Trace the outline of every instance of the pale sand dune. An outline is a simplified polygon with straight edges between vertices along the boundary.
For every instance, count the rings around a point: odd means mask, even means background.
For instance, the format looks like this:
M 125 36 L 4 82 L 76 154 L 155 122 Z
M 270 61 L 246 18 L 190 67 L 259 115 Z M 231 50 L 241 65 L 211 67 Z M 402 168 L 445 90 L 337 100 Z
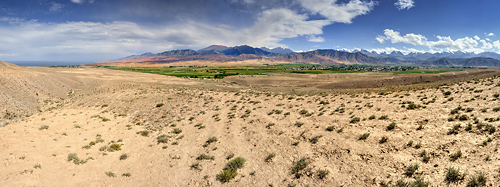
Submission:
M 399 91 L 380 96 L 376 91 L 345 94 L 310 87 L 310 94 L 288 94 L 290 90 L 272 90 L 273 84 L 252 85 L 238 84 L 234 85 L 213 81 L 192 80 L 149 74 L 145 74 L 94 68 L 22 68 L 24 67 L 0 67 L 16 75 L 1 74 L 1 91 L 8 100 L 4 106 L 18 107 L 19 115 L 34 114 L 29 117 L 22 117 L 0 129 L 0 186 L 270 186 L 286 186 L 293 183 L 299 186 L 376 186 L 382 181 L 415 180 L 404 175 L 407 166 L 416 163 L 420 166 L 415 175 L 420 175 L 433 186 L 446 186 L 445 175 L 447 167 L 453 166 L 468 174 L 467 178 L 457 186 L 466 186 L 468 177 L 483 171 L 488 178 L 488 185 L 499 186 L 498 130 L 492 134 L 478 130 L 475 124 L 471 132 L 465 132 L 466 123 L 474 123 L 475 116 L 480 122 L 498 127 L 500 113 L 492 110 L 500 105 L 493 94 L 500 93 L 500 78 L 484 79 L 422 90 Z M 232 181 L 224 183 L 217 180 L 217 176 L 229 161 L 225 158 L 231 154 L 245 158 L 246 162 Z M 304 156 L 310 163 L 302 172 L 302 176 L 298 179 L 291 173 L 293 165 Z M 456 116 L 449 111 L 459 106 L 475 109 L 469 112 L 465 110 L 458 112 L 469 117 L 467 121 L 447 121 Z M 412 101 L 427 108 L 411 110 L 401 107 L 403 101 Z M 112 142 L 120 144 L 121 150 L 112 152 L 98 150 L 105 145 L 110 146 Z M 67 160 L 70 153 L 76 153 L 79 159 L 87 161 L 77 165 Z M 448 130 L 457 123 L 463 124 L 456 135 L 447 135 Z M 463 156 L 455 161 L 450 161 L 450 154 L 462 150 Z M 163 134 L 170 136 L 167 144 L 158 143 L 156 138 Z M 423 163 L 420 154 L 425 149 L 430 157 L 429 163 Z M 216 157 L 214 160 L 196 160 L 201 153 Z M 324 180 L 317 177 L 319 169 L 330 171 Z M 82 148 L 99 137 L 105 141 L 86 148 Z M 203 146 L 210 137 L 216 137 L 218 141 L 207 146 Z M 397 128 L 389 131 L 386 127 L 392 122 L 397 122 Z M 371 135 L 365 140 L 358 140 L 359 135 L 367 132 Z M 271 152 L 277 155 L 269 162 L 263 161 Z M 453 100 L 444 97 L 442 91 L 450 91 Z M 350 123 L 352 115 L 360 118 L 360 122 Z M 145 130 L 151 131 L 147 137 L 136 133 Z M 387 143 L 378 143 L 383 136 L 389 137 Z M 312 143 L 311 138 L 322 135 L 317 143 Z M 485 147 L 483 143 L 489 136 L 493 139 Z M 335 126 L 334 132 L 324 130 L 329 126 Z M 334 112 L 338 108 L 345 108 L 345 113 Z M 201 170 L 190 168 L 198 162 Z M 109 177 L 105 172 L 113 172 L 117 177 Z M 183 130 L 178 135 L 172 131 L 177 128 Z M 379 120 L 381 115 L 387 115 L 389 119 Z M 410 147 L 406 145 L 411 139 L 415 143 Z M 120 160 L 122 154 L 127 154 L 128 158 Z M 32 111 L 39 106 L 43 112 Z M 300 114 L 305 109 L 310 116 Z M 296 122 L 304 123 L 301 127 L 295 126 Z M 130 177 L 121 176 L 125 173 L 130 173 Z M 434 99 L 435 103 L 423 104 Z M 424 129 L 417 130 L 420 123 Z M 486 118 L 495 118 L 490 123 Z M 49 128 L 40 130 L 45 124 Z M 300 142 L 297 146 L 291 145 L 295 142 Z M 420 142 L 421 148 L 414 148 Z M 484 161 L 488 154 L 490 161 Z M 160 107 L 155 106 L 160 103 L 165 103 Z M 375 114 L 376 119 L 368 119 Z

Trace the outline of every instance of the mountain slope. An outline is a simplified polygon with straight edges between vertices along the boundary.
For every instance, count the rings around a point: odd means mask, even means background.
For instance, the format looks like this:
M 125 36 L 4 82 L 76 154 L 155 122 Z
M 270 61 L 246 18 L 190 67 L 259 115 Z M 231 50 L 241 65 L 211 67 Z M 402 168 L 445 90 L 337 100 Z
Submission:
M 230 47 L 219 45 L 211 45 L 211 46 L 198 50 L 200 52 L 204 52 L 219 53 L 223 51 L 224 50 L 228 49 Z
M 261 47 L 260 49 L 268 52 L 282 54 L 286 54 L 293 53 L 294 51 L 288 48 L 284 48 L 278 47 L 271 49 L 270 49 L 266 47 Z
M 241 46 L 237 46 L 226 49 L 222 51 L 223 54 L 229 56 L 238 56 L 244 54 L 248 54 L 260 56 L 275 56 L 276 54 L 266 51 L 263 50 L 258 48 L 254 48 L 247 45 L 243 45 Z
M 495 59 L 491 58 L 476 57 L 474 58 L 443 58 L 436 60 L 429 61 L 422 63 L 422 65 L 437 66 L 454 66 L 475 67 L 500 67 L 500 60 Z
M 293 53 L 281 56 L 277 58 L 283 61 L 290 62 L 299 63 L 303 63 L 332 64 L 344 64 L 348 63 L 353 64 L 353 63 L 366 64 L 380 64 L 381 62 L 375 58 L 366 55 L 361 53 L 352 53 L 340 51 L 329 49 L 323 49 L 321 50 L 317 50 L 306 52 L 297 53 Z
M 119 60 L 102 62 L 98 65 L 122 65 L 125 63 L 150 63 L 154 64 L 169 63 L 189 61 L 220 62 L 239 61 L 252 60 L 257 59 L 272 62 L 299 63 L 324 64 L 384 64 L 380 60 L 358 52 L 354 53 L 329 49 L 324 49 L 305 52 L 295 53 L 296 52 L 288 53 L 292 50 L 281 48 L 270 49 L 264 48 L 256 48 L 246 45 L 231 47 L 217 45 L 213 45 L 198 51 L 189 49 L 166 51 L 158 54 L 148 53 L 136 56 L 130 56 Z M 273 50 L 281 53 L 268 52 Z

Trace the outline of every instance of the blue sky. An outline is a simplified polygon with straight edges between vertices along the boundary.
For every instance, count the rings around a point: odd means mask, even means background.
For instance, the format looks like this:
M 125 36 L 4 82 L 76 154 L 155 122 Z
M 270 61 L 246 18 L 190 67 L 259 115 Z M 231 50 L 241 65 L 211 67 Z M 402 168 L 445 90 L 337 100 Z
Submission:
M 314 49 L 366 49 L 381 52 L 391 52 L 395 50 L 406 52 L 433 52 L 448 51 L 487 52 L 500 52 L 500 27 L 499 14 L 500 1 L 494 0 L 306 0 L 1 0 L 0 5 L 0 60 L 9 61 L 80 61 L 93 62 L 121 58 L 129 55 L 178 49 L 198 49 L 214 44 L 233 46 L 246 44 L 256 47 L 287 47 L 297 51 L 306 51 Z

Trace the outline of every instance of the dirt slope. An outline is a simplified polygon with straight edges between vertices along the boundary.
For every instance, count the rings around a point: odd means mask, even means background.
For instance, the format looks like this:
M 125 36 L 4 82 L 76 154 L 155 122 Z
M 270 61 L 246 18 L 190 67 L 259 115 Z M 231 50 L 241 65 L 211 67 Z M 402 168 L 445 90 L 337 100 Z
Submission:
M 43 74 L 77 80 L 86 87 L 79 87 L 57 108 L 46 110 L 0 128 L 0 180 L 4 186 L 270 186 L 378 186 L 382 183 L 395 182 L 402 179 L 413 183 L 418 175 L 433 186 L 446 186 L 445 174 L 450 166 L 468 174 L 457 186 L 465 186 L 470 177 L 480 172 L 484 172 L 489 186 L 498 186 L 500 166 L 498 150 L 499 130 L 492 131 L 492 126 L 498 129 L 500 112 L 493 108 L 500 107 L 496 94 L 500 92 L 500 78 L 480 79 L 421 90 L 411 90 L 396 92 L 341 94 L 324 92 L 317 94 L 282 94 L 278 92 L 263 92 L 240 85 L 235 86 L 155 75 L 90 68 L 70 69 L 28 68 L 26 77 Z M 218 176 L 228 162 L 235 157 L 243 157 L 246 161 L 235 178 L 225 183 L 218 180 Z M 293 174 L 293 167 L 304 157 L 308 164 Z M 420 166 L 413 175 L 405 175 L 408 166 L 415 164 Z M 450 156 L 460 150 L 462 155 L 452 162 Z M 203 153 L 214 159 L 197 160 Z M 366 140 L 360 140 L 360 134 L 370 133 Z M 422 151 L 429 157 L 428 162 L 423 162 Z M 320 171 L 327 171 L 327 175 L 320 180 Z M 392 122 L 397 123 L 393 129 L 387 128 Z M 458 129 L 450 131 L 456 124 L 462 124 Z M 165 135 L 166 139 L 158 140 L 160 135 Z M 274 158 L 265 161 L 273 152 Z M 217 140 L 206 143 L 213 136 Z M 386 142 L 380 143 L 383 137 L 387 138 Z M 113 151 L 111 147 L 121 148 Z M 466 128 L 470 122 L 471 129 Z M 483 124 L 479 130 L 478 124 Z

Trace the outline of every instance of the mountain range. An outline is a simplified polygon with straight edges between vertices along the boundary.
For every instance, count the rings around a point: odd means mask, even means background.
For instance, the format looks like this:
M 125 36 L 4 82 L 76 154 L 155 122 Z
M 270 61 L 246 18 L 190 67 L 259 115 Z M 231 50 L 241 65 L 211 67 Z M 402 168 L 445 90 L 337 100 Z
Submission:
M 436 53 L 422 52 L 414 52 L 406 54 L 399 51 L 394 51 L 390 53 L 378 53 L 374 51 L 362 50 L 355 50 L 352 52 L 360 52 L 369 56 L 377 58 L 384 62 L 399 64 L 410 63 L 425 61 L 431 61 L 440 59 L 445 58 L 475 58 L 479 57 L 484 58 L 491 58 L 495 59 L 500 60 L 500 54 L 492 52 L 475 53 L 458 51 L 454 52 L 440 52 Z
M 500 67 L 500 54 L 490 52 L 480 53 L 479 54 L 463 52 L 422 53 L 412 53 L 406 54 L 396 51 L 389 53 L 378 53 L 366 50 L 347 51 L 328 49 L 320 49 L 304 52 L 294 52 L 287 48 L 279 48 L 270 49 L 265 47 L 257 48 L 245 45 L 230 47 L 219 45 L 213 45 L 199 50 L 185 49 L 166 51 L 157 54 L 151 53 L 145 53 L 141 55 L 135 55 L 117 60 L 100 62 L 100 64 L 112 65 L 114 63 L 153 63 L 153 64 L 189 61 L 204 61 L 223 62 L 252 60 L 257 59 L 272 62 L 294 63 L 307 64 L 322 64 L 326 65 L 339 64 L 368 64 L 377 65 L 388 64 L 411 65 L 434 66 L 455 66 L 478 67 Z

